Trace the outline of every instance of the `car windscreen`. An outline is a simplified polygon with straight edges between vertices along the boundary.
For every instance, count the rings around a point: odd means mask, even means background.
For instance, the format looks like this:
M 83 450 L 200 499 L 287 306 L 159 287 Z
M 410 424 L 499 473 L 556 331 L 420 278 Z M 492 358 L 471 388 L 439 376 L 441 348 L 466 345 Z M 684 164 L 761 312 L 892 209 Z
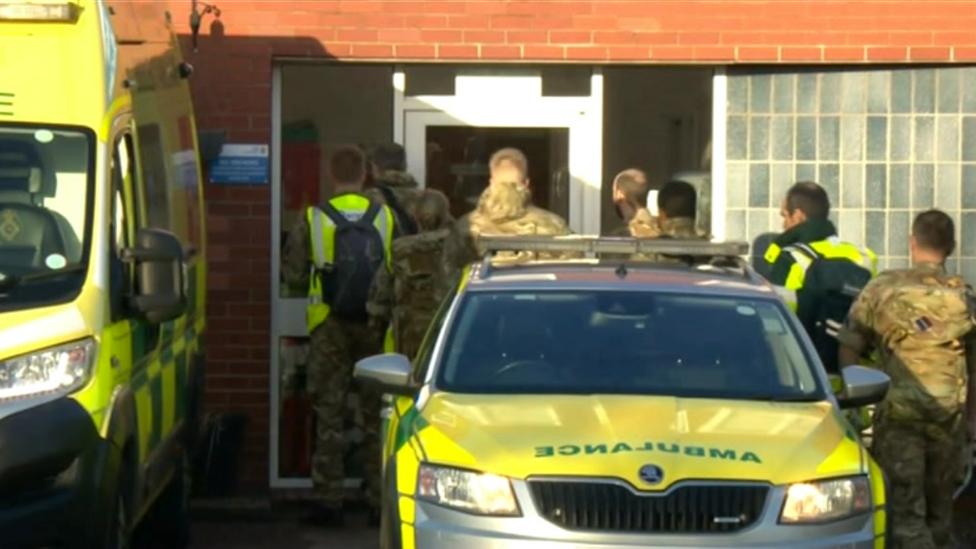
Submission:
M 780 401 L 825 399 L 822 387 L 792 325 L 787 321 L 785 309 L 771 300 L 651 292 L 650 291 L 479 291 L 466 294 L 448 335 L 436 377 L 437 388 L 458 393 L 545 394 L 636 394 Z

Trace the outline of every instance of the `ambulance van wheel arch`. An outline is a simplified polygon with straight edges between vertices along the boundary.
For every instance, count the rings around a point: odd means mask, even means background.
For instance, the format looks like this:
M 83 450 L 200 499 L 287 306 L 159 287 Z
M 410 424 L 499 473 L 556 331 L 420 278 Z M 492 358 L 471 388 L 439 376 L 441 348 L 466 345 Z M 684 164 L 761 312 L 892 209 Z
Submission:
M 402 549 L 400 520 L 398 510 L 398 500 L 395 459 L 391 457 L 387 472 L 387 484 L 381 499 L 382 505 L 380 520 L 380 549 Z

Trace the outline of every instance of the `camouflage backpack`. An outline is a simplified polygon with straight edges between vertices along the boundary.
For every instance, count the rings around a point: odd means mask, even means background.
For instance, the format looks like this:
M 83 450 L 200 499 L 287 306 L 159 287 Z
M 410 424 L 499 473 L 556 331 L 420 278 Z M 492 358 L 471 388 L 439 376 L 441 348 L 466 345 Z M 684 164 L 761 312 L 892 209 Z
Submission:
M 438 280 L 441 273 L 442 250 L 449 233 L 446 229 L 422 233 L 395 241 L 393 252 L 394 261 L 393 265 L 395 305 L 394 318 L 394 330 L 399 352 L 412 357 L 420 343 L 443 297 L 442 285 Z
M 897 359 L 886 361 L 886 369 L 893 382 L 889 396 L 895 405 L 902 403 L 913 410 L 912 415 L 920 414 L 925 417 L 957 412 L 965 401 L 967 386 L 966 355 L 965 338 L 974 326 L 969 287 L 961 277 L 928 275 L 920 279 L 905 280 L 887 287 L 877 313 L 876 329 L 882 340 L 882 345 Z

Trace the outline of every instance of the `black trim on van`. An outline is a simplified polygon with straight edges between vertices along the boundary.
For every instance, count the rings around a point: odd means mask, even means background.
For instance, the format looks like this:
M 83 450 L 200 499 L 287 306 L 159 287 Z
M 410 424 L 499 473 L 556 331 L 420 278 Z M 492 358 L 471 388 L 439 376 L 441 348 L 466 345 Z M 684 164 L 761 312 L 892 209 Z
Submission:
M 119 464 L 118 449 L 100 437 L 89 414 L 76 400 L 61 398 L 0 419 L 0 529 L 3 533 L 3 547 L 29 547 L 48 544 L 74 544 L 103 530 L 91 527 L 98 522 L 98 514 L 106 509 L 104 498 L 115 493 L 110 488 L 116 479 Z

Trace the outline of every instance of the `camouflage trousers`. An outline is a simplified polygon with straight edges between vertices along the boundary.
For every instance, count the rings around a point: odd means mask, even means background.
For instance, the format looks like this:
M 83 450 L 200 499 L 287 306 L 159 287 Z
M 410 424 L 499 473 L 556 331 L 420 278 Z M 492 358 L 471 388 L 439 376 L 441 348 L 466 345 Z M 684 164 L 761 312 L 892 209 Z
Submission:
M 967 446 L 966 426 L 961 417 L 941 422 L 896 421 L 889 418 L 880 409 L 874 425 L 872 452 L 888 479 L 888 510 L 887 519 L 890 526 L 891 548 L 930 549 L 952 547 L 953 494 L 963 480 Z
M 309 389 L 316 418 L 316 440 L 312 464 L 312 477 L 315 488 L 326 506 L 336 507 L 342 504 L 344 496 L 346 442 L 344 421 L 350 389 L 355 389 L 358 395 L 362 420 L 364 458 L 363 463 L 367 500 L 371 505 L 378 506 L 380 490 L 380 451 L 378 437 L 381 394 L 355 382 L 352 377 L 355 361 L 380 352 L 382 340 L 367 325 L 342 321 L 330 317 L 312 333 L 308 372 Z

